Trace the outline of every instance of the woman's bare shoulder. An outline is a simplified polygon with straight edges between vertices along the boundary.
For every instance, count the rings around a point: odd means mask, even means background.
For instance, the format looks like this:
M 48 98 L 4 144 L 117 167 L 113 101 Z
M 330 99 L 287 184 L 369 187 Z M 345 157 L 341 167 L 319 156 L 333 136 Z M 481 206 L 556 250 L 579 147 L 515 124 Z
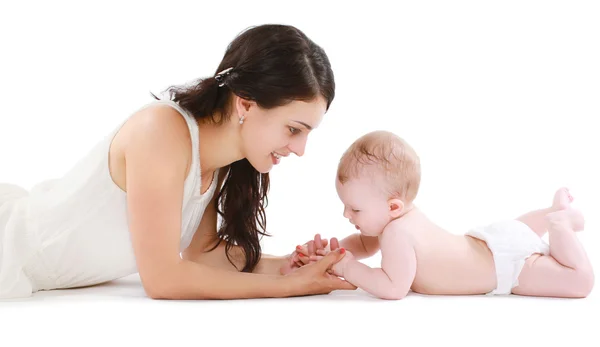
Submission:
M 131 115 L 115 136 L 110 147 L 110 158 L 111 174 L 116 184 L 125 190 L 126 182 L 127 163 L 137 162 L 136 158 L 152 156 L 158 158 L 171 157 L 169 161 L 178 163 L 177 168 L 173 166 L 174 170 L 183 169 L 182 176 L 186 177 L 189 171 L 191 163 L 192 143 L 188 125 L 183 116 L 175 108 L 162 104 L 155 104 L 140 110 Z

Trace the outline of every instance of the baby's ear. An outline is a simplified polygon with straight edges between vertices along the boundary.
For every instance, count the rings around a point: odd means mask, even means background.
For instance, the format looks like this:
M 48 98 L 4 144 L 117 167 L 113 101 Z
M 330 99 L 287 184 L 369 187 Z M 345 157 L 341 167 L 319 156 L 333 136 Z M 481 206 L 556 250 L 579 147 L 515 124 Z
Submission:
M 399 217 L 402 213 L 404 209 L 404 204 L 401 199 L 394 198 L 389 200 L 388 201 L 388 202 L 390 217 L 395 218 Z

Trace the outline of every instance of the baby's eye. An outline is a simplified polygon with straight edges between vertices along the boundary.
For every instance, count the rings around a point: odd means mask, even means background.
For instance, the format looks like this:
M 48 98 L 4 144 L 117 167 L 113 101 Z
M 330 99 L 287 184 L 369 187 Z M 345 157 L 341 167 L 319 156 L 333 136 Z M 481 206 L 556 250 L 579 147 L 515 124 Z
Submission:
M 299 133 L 301 131 L 298 129 L 293 127 L 289 127 L 290 132 L 293 134 Z
M 360 212 L 360 210 L 352 209 L 352 211 L 356 213 L 359 212 Z

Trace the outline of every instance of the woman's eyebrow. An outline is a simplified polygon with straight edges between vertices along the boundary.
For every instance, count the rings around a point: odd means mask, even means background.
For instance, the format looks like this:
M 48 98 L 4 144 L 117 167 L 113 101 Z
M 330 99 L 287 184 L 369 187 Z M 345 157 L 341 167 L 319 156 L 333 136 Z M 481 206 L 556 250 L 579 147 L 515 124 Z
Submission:
M 302 125 L 308 129 L 308 130 L 312 130 L 313 128 L 309 125 L 303 122 L 295 120 L 293 120 L 293 121 L 298 123 Z

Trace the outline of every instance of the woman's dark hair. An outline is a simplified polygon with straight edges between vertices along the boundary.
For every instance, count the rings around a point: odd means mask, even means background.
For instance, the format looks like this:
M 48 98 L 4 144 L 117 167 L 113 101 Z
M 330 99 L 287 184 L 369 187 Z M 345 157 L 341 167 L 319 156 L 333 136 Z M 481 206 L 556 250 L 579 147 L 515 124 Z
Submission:
M 168 88 L 172 100 L 191 113 L 200 122 L 210 122 L 221 124 L 227 121 L 231 115 L 230 105 L 233 94 L 245 99 L 255 101 L 260 108 L 269 109 L 284 105 L 294 100 L 311 101 L 320 96 L 326 100 L 328 109 L 335 96 L 335 86 L 334 77 L 329 60 L 323 49 L 310 40 L 304 33 L 292 26 L 272 24 L 249 28 L 237 36 L 229 45 L 213 77 L 198 80 L 190 86 L 176 86 Z M 260 235 L 267 235 L 265 210 L 269 188 L 269 175 L 259 173 L 246 158 L 230 164 L 222 187 L 215 202 L 218 213 L 222 218 L 218 231 L 219 242 L 226 240 L 226 253 L 230 262 L 235 265 L 229 256 L 229 251 L 233 245 L 238 245 L 243 249 L 245 257 L 243 272 L 252 272 L 260 260 L 261 254 Z M 233 68 L 221 76 L 216 74 L 229 68 Z

